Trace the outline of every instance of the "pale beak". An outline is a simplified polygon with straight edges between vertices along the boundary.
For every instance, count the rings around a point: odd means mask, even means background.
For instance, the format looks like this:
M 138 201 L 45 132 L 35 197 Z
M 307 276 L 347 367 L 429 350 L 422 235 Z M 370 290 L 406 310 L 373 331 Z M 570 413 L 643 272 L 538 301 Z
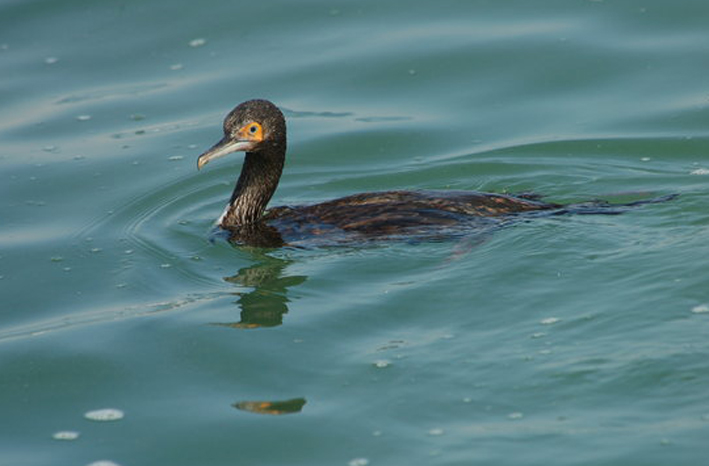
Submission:
M 225 137 L 198 157 L 197 165 L 199 170 L 210 161 L 224 156 L 230 153 L 240 151 L 248 151 L 254 149 L 254 142 L 245 140 L 235 140 Z

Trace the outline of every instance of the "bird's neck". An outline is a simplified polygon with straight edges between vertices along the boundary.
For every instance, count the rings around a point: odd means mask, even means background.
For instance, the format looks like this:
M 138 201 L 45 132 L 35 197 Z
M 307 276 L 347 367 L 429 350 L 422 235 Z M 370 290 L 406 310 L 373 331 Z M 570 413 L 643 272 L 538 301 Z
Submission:
M 244 161 L 241 173 L 226 211 L 221 220 L 220 225 L 226 227 L 247 225 L 257 222 L 261 217 L 277 187 L 283 169 L 285 154 L 285 147 L 273 147 L 271 151 L 257 152 L 247 152 Z

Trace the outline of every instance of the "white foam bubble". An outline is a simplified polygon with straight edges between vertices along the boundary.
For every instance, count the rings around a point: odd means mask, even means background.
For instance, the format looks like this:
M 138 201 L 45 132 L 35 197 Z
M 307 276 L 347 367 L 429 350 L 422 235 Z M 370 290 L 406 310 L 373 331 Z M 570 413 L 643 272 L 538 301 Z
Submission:
M 111 408 L 107 408 L 105 409 L 93 410 L 85 413 L 84 416 L 87 419 L 94 421 L 106 422 L 107 421 L 116 421 L 124 418 L 124 412 L 120 410 Z
M 348 466 L 366 466 L 369 464 L 369 460 L 366 458 L 357 458 L 353 459 L 348 462 Z
M 60 431 L 53 434 L 52 438 L 56 440 L 70 441 L 75 440 L 80 436 L 79 432 L 73 431 Z

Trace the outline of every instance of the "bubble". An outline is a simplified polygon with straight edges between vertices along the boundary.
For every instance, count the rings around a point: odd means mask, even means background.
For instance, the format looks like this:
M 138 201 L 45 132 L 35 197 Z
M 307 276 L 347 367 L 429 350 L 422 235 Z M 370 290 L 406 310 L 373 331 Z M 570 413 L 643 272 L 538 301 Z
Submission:
M 369 460 L 366 458 L 356 458 L 349 461 L 348 466 L 366 466 L 369 464 Z
M 53 434 L 52 438 L 56 440 L 69 441 L 75 440 L 80 436 L 79 432 L 73 431 L 60 431 Z
M 90 411 L 85 413 L 84 417 L 89 420 L 102 422 L 115 421 L 122 419 L 124 415 L 123 411 L 117 409 L 109 408 L 105 408 L 107 409 L 102 409 Z
M 709 169 L 705 168 L 699 168 L 690 172 L 691 175 L 709 175 Z

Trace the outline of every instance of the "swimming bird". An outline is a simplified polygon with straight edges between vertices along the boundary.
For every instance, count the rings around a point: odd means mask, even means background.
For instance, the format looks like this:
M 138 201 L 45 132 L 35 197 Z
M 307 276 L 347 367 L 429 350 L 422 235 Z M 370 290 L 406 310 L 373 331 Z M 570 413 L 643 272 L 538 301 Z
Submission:
M 228 231 L 232 241 L 243 244 L 264 247 L 305 244 L 350 244 L 374 239 L 447 237 L 473 230 L 477 227 L 494 225 L 513 216 L 542 212 L 555 213 L 620 213 L 610 207 L 625 207 L 658 200 L 613 205 L 600 201 L 566 206 L 542 201 L 535 195 L 511 195 L 463 191 L 407 191 L 403 190 L 360 193 L 316 204 L 297 206 L 282 206 L 265 210 L 277 187 L 283 170 L 287 147 L 286 121 L 280 109 L 270 101 L 258 99 L 240 103 L 226 117 L 223 124 L 224 137 L 198 157 L 198 170 L 212 160 L 240 150 L 246 153 L 241 172 L 226 209 L 217 222 L 221 229 Z

